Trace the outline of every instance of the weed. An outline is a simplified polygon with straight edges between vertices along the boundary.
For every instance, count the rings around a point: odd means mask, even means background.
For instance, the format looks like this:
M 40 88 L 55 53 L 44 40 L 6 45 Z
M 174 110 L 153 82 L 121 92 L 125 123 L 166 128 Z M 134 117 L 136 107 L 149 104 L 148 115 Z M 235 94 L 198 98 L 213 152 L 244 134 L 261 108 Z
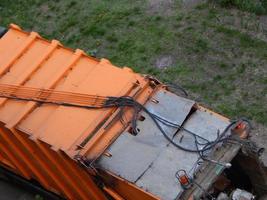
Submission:
M 162 20 L 162 17 L 161 16 L 157 16 L 153 19 L 156 21 L 158 21 Z
M 222 79 L 222 76 L 220 75 L 216 75 L 213 79 L 213 81 L 218 81 Z
M 44 199 L 41 195 L 37 194 L 38 195 L 35 195 L 34 199 L 37 200 L 44 200 Z
M 209 19 L 213 19 L 217 17 L 217 13 L 216 9 L 212 8 L 211 7 L 208 11 L 208 17 Z
M 134 26 L 135 25 L 135 21 L 132 21 L 132 20 L 128 22 L 128 26 L 131 27 L 129 26 Z
M 217 0 L 217 1 L 221 6 L 228 7 L 236 7 L 239 9 L 257 14 L 258 15 L 266 14 L 267 12 L 267 5 L 266 0 L 257 1 L 253 0 Z
M 226 27 L 221 25 L 219 25 L 216 27 L 216 31 L 220 33 L 223 33 L 229 37 L 234 37 L 238 35 L 239 35 L 239 31 L 229 28 Z
M 198 4 L 195 8 L 195 9 L 202 10 L 206 9 L 210 6 L 209 5 L 208 3 L 200 3 L 202 4 Z
M 177 15 L 175 18 L 176 21 L 181 21 L 183 18 L 183 16 L 181 15 Z
M 67 6 L 69 10 L 70 9 L 77 4 L 77 2 L 73 0 L 69 2 Z
M 215 27 L 217 32 L 225 34 L 228 37 L 232 39 L 236 39 L 239 40 L 241 48 L 244 49 L 257 49 L 256 52 L 258 55 L 265 59 L 267 58 L 266 56 L 267 54 L 267 42 L 254 38 L 251 36 L 245 33 L 240 32 L 240 31 L 225 27 L 225 26 L 220 25 Z
M 239 75 L 244 73 L 247 67 L 245 64 L 240 64 L 242 65 L 238 67 L 237 70 L 237 74 L 239 74 Z
M 195 44 L 192 48 L 193 52 L 198 53 L 206 53 L 208 51 L 209 45 L 207 40 L 202 38 L 198 38 L 195 42 Z
M 113 33 L 111 34 L 106 37 L 107 41 L 112 42 L 118 42 L 118 37 Z
M 87 27 L 86 27 L 82 30 L 82 34 L 84 34 L 86 36 L 90 35 L 96 37 L 102 36 L 105 35 L 106 31 L 103 27 L 101 27 L 96 24 L 92 24 L 91 26 Z
M 225 63 L 221 62 L 222 63 L 219 63 L 220 68 L 225 69 L 229 66 Z

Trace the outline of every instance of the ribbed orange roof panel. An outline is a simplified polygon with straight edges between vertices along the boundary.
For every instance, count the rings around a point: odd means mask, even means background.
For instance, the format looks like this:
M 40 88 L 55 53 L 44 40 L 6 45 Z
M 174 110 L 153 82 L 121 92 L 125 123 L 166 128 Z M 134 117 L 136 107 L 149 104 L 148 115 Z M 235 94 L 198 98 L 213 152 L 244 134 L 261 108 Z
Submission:
M 28 100 L 17 100 L 10 98 L 0 98 L 0 165 L 6 165 L 17 173 L 28 179 L 35 179 L 47 189 L 62 195 L 70 199 L 105 199 L 104 195 L 95 184 L 87 168 L 82 167 L 78 162 L 81 157 L 92 162 L 104 152 L 107 147 L 121 134 L 126 127 L 118 119 L 120 108 L 93 109 L 79 108 L 53 104 L 39 103 Z M 0 40 L 0 84 L 18 86 L 24 86 L 40 90 L 47 89 L 64 92 L 70 92 L 85 95 L 108 96 L 131 96 L 141 103 L 145 103 L 153 91 L 147 78 L 133 72 L 128 68 L 119 68 L 114 66 L 106 59 L 98 60 L 86 55 L 83 51 L 78 49 L 74 51 L 64 47 L 57 40 L 47 41 L 35 32 L 28 33 L 23 31 L 17 26 L 12 24 L 7 32 Z M 125 109 L 125 118 L 131 119 L 131 110 Z
M 1 54 L 0 67 L 0 83 L 16 85 L 22 85 L 37 88 L 53 89 L 61 91 L 68 91 L 86 94 L 105 96 L 119 96 L 128 95 L 140 78 L 130 70 L 121 68 L 114 67 L 110 62 L 104 59 L 100 61 L 86 55 L 83 51 L 79 50 L 73 51 L 62 46 L 58 41 L 54 40 L 50 42 L 43 39 L 36 33 L 26 33 L 22 31 L 17 27 L 13 25 L 0 41 L 0 50 Z M 75 108 L 53 105 L 38 105 L 34 102 L 25 102 L 0 98 L 0 118 L 9 128 L 14 127 L 28 134 L 33 138 L 39 139 L 51 145 L 55 149 L 69 150 L 80 137 L 85 134 L 91 134 L 89 130 L 94 130 L 97 125 L 105 118 L 110 115 L 111 109 L 99 110 L 91 110 L 80 108 Z

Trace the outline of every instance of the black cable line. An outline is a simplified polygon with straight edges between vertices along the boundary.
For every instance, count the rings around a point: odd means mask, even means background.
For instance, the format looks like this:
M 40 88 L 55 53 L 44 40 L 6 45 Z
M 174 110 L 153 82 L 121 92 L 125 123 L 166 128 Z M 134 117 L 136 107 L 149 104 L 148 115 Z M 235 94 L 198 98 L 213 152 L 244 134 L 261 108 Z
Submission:
M 103 105 L 98 106 L 90 105 L 79 105 L 70 103 L 62 102 L 58 102 L 43 100 L 28 98 L 21 98 L 14 96 L 2 96 L 8 98 L 19 100 L 24 100 L 33 101 L 39 103 L 44 103 L 60 105 L 65 106 L 69 106 L 85 108 L 90 109 L 97 109 L 110 108 L 114 107 L 123 108 L 128 107 L 133 108 L 134 112 L 131 120 L 131 124 L 134 134 L 138 134 L 137 128 L 137 124 L 138 114 L 142 109 L 152 120 L 163 135 L 171 144 L 180 149 L 184 151 L 190 152 L 201 153 L 203 156 L 203 153 L 213 148 L 219 143 L 223 142 L 227 142 L 229 137 L 225 137 L 226 133 L 234 124 L 238 122 L 238 120 L 235 120 L 229 124 L 218 138 L 213 141 L 210 141 L 191 131 L 187 129 L 182 126 L 169 121 L 155 114 L 151 113 L 148 109 L 138 102 L 131 97 L 127 96 L 117 97 L 105 97 L 106 99 Z M 193 135 L 196 141 L 196 149 L 192 149 L 184 147 L 174 141 L 168 135 L 163 129 L 159 123 L 159 122 L 172 127 L 179 128 L 189 134 Z M 199 143 L 198 138 L 206 142 L 204 143 L 200 144 L 205 146 L 199 150 L 198 146 Z M 241 120 L 248 122 L 245 118 Z

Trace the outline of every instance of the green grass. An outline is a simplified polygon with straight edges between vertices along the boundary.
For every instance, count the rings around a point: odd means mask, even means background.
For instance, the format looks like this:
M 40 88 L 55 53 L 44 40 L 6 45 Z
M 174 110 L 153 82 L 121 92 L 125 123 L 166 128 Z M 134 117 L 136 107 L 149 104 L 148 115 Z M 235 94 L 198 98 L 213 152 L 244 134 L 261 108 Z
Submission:
M 267 51 L 267 44 L 266 42 L 259 39 L 253 38 L 249 35 L 245 33 L 241 33 L 240 31 L 234 29 L 228 28 L 224 26 L 220 25 L 221 26 L 216 26 L 216 30 L 217 32 L 225 34 L 226 36 L 230 38 L 234 38 L 238 40 L 239 42 L 240 47 L 243 49 L 249 50 L 250 49 L 256 49 L 257 51 L 256 53 L 264 59 L 267 59 L 266 55 Z
M 258 15 L 267 14 L 267 0 L 216 0 L 221 6 L 230 7 L 235 7 L 244 11 L 246 11 L 254 13 Z
M 228 7 L 239 7 L 230 3 L 227 8 L 218 7 L 211 3 L 200 4 L 194 9 L 184 10 L 181 5 L 181 1 L 175 0 L 170 8 L 164 7 L 160 10 L 153 10 L 148 1 L 112 0 L 86 0 L 82 1 L 74 0 L 15 0 L 11 2 L 7 0 L 0 0 L 0 24 L 7 27 L 9 23 L 15 23 L 27 30 L 35 30 L 48 39 L 56 38 L 69 47 L 83 49 L 89 54 L 95 55 L 100 58 L 105 57 L 111 60 L 117 66 L 128 66 L 141 73 L 151 74 L 165 82 L 179 84 L 185 87 L 194 98 L 219 112 L 231 117 L 246 116 L 260 123 L 267 125 L 267 106 L 266 87 L 267 44 L 264 40 L 255 37 L 248 31 L 262 31 L 254 27 L 259 21 L 254 15 L 238 11 L 235 15 Z M 172 58 L 171 66 L 161 69 L 156 66 L 157 60 L 167 55 Z M 231 23 L 239 20 L 243 21 L 240 28 Z

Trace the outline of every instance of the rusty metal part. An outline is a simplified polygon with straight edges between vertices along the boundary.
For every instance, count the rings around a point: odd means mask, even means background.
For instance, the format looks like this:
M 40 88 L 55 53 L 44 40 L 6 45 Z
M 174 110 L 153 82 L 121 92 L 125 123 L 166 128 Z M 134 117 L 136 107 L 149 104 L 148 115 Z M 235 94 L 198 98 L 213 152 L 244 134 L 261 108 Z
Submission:
M 222 192 L 223 191 L 231 184 L 231 181 L 224 175 L 220 175 L 217 179 L 213 186 L 214 186 L 215 189 Z
M 245 139 L 248 138 L 249 134 L 250 128 L 249 128 L 247 123 L 241 120 L 238 122 L 237 122 L 236 126 L 231 129 L 232 133 L 233 134 L 234 134 L 238 135 L 241 139 Z
M 201 190 L 198 186 L 194 186 L 188 190 L 183 193 L 181 197 L 181 200 L 186 200 L 191 196 L 193 195 L 195 199 L 200 199 L 203 195 L 203 189 L 206 191 L 210 188 L 217 179 L 220 174 L 222 173 L 225 168 L 221 165 L 215 165 L 211 163 L 204 163 L 200 168 L 200 170 L 195 174 L 195 178 L 194 181 L 195 181 L 203 187 Z M 239 144 L 228 144 L 223 147 L 225 148 L 221 148 L 214 152 L 213 158 L 219 161 L 224 162 L 228 162 L 232 160 L 237 154 L 242 146 Z

